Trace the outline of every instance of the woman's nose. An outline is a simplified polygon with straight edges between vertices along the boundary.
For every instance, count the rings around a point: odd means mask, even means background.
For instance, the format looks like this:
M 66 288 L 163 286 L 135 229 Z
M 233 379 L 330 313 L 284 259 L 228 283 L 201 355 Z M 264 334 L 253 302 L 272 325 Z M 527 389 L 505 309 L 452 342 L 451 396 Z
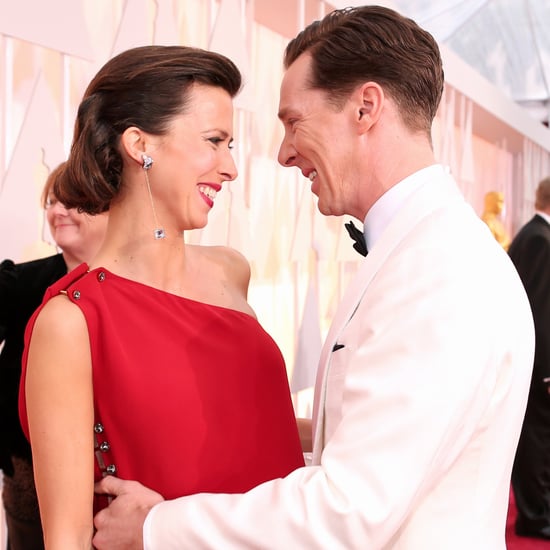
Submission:
M 49 210 L 53 213 L 59 215 L 67 215 L 69 210 L 69 209 L 66 208 L 64 204 L 59 201 L 54 201 L 49 208 Z
M 228 152 L 227 159 L 223 164 L 220 171 L 223 176 L 225 181 L 233 181 L 237 177 L 238 173 L 234 158 L 230 152 Z

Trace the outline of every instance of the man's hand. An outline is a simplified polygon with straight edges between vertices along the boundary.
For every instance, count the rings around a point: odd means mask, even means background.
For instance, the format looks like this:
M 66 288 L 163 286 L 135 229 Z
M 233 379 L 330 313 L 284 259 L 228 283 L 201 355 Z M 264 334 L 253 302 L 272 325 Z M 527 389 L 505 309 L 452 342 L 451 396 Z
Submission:
M 144 521 L 151 508 L 156 504 L 164 500 L 160 494 L 147 488 L 135 481 L 122 480 L 112 476 L 107 476 L 95 484 L 95 492 L 101 494 L 107 494 L 115 497 L 110 505 L 96 514 L 94 521 L 96 532 L 93 538 L 93 546 L 98 550 L 143 550 L 143 538 L 142 534 Z

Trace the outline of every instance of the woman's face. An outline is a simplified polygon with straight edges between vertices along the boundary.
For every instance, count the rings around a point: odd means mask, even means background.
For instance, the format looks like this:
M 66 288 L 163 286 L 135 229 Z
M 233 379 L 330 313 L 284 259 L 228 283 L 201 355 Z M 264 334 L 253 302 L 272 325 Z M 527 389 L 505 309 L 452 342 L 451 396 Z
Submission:
M 107 213 L 94 216 L 78 212 L 77 209 L 66 209 L 64 205 L 58 201 L 54 195 L 50 192 L 46 204 L 46 216 L 52 237 L 57 245 L 64 252 L 76 258 L 80 261 L 87 261 L 91 259 L 90 254 L 94 255 L 101 244 L 105 234 L 107 219 Z
M 222 189 L 224 182 L 234 180 L 238 174 L 231 151 L 233 137 L 233 106 L 231 96 L 222 88 L 195 84 L 191 92 L 185 114 L 177 116 L 173 119 L 169 131 L 146 152 L 154 159 L 154 164 L 148 173 L 159 219 L 162 225 L 166 226 L 167 232 L 171 229 L 179 233 L 184 230 L 205 227 L 209 213 L 214 204 L 217 193 Z

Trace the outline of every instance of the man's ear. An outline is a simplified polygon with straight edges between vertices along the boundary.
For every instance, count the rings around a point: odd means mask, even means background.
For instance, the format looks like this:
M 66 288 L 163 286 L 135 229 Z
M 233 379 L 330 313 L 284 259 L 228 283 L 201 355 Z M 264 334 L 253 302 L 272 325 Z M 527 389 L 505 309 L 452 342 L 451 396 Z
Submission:
M 120 143 L 123 150 L 126 155 L 141 165 L 143 164 L 143 160 L 142 156 L 147 150 L 147 145 L 143 131 L 136 127 L 130 127 L 125 130 L 121 136 Z
M 356 118 L 359 127 L 362 132 L 368 131 L 378 120 L 381 114 L 385 98 L 384 92 L 380 85 L 374 82 L 366 82 L 356 90 L 357 109 Z

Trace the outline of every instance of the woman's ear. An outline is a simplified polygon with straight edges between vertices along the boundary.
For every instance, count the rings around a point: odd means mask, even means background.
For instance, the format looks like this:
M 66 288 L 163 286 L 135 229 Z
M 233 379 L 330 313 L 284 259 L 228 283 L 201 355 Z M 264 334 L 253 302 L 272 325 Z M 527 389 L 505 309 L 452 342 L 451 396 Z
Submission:
M 144 132 L 136 127 L 129 127 L 122 133 L 120 142 L 123 150 L 126 155 L 141 165 L 143 164 L 143 155 L 146 151 L 146 144 Z
M 368 131 L 378 120 L 381 114 L 385 98 L 384 92 L 380 85 L 374 82 L 366 82 L 357 89 L 357 104 L 356 119 L 360 129 L 363 132 Z

